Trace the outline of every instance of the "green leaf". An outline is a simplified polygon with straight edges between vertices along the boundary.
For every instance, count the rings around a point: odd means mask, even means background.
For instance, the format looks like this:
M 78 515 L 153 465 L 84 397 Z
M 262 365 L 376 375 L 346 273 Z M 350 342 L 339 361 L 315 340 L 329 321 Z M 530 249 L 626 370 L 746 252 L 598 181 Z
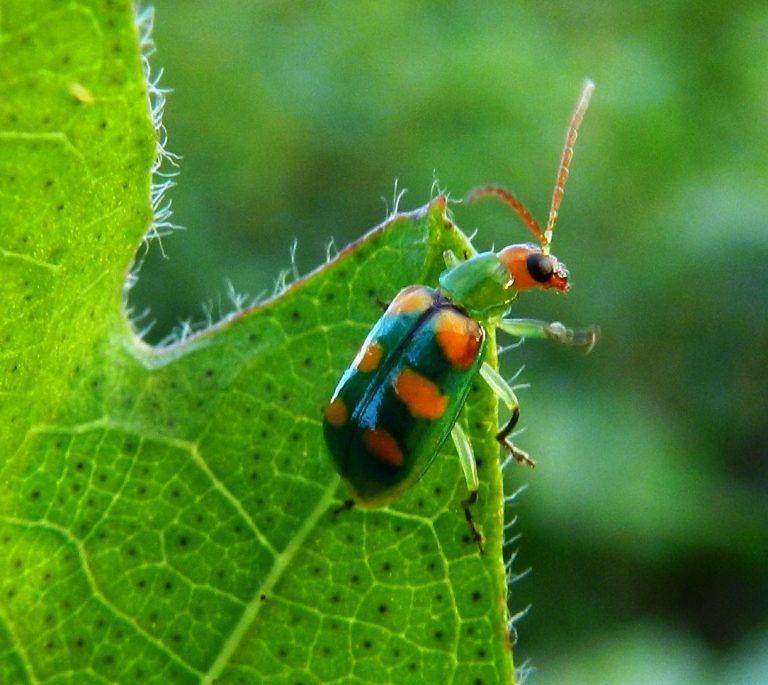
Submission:
M 487 539 L 484 556 L 472 540 L 459 502 L 467 495 L 456 456 L 447 449 L 423 480 L 394 505 L 378 510 L 333 512 L 346 496 L 325 452 L 320 422 L 322 405 L 386 301 L 407 283 L 435 283 L 445 249 L 472 250 L 449 219 L 443 195 L 423 209 L 393 218 L 282 294 L 166 349 L 148 348 L 133 335 L 123 307 L 124 283 L 138 245 L 152 223 L 151 175 L 158 148 L 131 2 L 89 0 L 75 3 L 0 0 L 0 383 L 0 682 L 268 682 L 498 683 L 514 681 L 507 628 L 506 581 L 502 558 L 503 499 L 497 447 L 495 398 L 478 384 L 465 415 L 480 463 L 481 491 L 474 514 Z

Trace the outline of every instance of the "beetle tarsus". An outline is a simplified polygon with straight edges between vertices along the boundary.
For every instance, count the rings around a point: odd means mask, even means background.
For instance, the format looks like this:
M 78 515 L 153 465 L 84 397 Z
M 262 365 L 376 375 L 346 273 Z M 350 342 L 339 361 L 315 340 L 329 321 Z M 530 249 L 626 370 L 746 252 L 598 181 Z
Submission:
M 355 501 L 351 498 L 346 500 L 339 506 L 332 510 L 332 515 L 336 516 L 345 511 L 351 510 L 355 505 Z
M 509 451 L 512 456 L 518 463 L 527 465 L 533 469 L 536 463 L 529 457 L 527 453 L 514 446 L 508 438 L 518 421 L 519 417 L 519 408 L 515 407 L 509 420 L 505 426 L 496 434 L 496 439 L 505 449 Z
M 484 556 L 484 545 L 485 539 L 483 535 L 476 525 L 473 518 L 470 507 L 476 503 L 477 499 L 477 491 L 472 491 L 466 500 L 462 502 L 463 510 L 464 508 L 465 518 L 470 529 L 470 534 L 473 540 L 478 547 L 480 554 Z

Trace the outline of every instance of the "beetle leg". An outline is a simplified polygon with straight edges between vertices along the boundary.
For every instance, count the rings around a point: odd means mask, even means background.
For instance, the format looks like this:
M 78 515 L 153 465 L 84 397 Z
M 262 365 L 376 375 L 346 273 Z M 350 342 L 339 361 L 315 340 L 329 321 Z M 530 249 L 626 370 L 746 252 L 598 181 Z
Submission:
M 547 322 L 529 319 L 501 319 L 497 324 L 498 328 L 513 336 L 521 338 L 546 338 L 565 345 L 581 348 L 587 353 L 593 348 L 599 337 L 599 328 L 595 326 L 577 329 L 569 328 L 559 322 Z
M 483 545 L 484 537 L 475 524 L 472 516 L 470 507 L 476 503 L 479 484 L 476 462 L 470 442 L 465 432 L 457 421 L 450 432 L 457 451 L 469 492 L 467 499 L 462 502 L 466 519 L 473 539 L 478 546 L 481 553 L 484 553 Z
M 457 421 L 451 431 L 451 435 L 459 456 L 460 463 L 463 470 L 469 493 L 469 499 L 476 499 L 479 482 L 476 464 L 471 444 L 465 432 Z
M 334 509 L 333 509 L 332 513 L 335 517 L 342 512 L 347 511 L 351 509 L 355 506 L 355 501 L 351 498 L 344 501 L 341 505 Z
M 461 263 L 459 259 L 451 249 L 443 251 L 443 256 L 446 266 L 449 268 L 453 267 Z
M 535 462 L 523 451 L 513 445 L 508 436 L 510 435 L 516 425 L 519 418 L 519 402 L 513 390 L 500 373 L 485 361 L 480 368 L 481 375 L 495 393 L 507 407 L 511 413 L 510 419 L 496 435 L 496 439 L 502 446 L 506 448 L 518 463 L 524 463 L 531 467 L 535 467 Z

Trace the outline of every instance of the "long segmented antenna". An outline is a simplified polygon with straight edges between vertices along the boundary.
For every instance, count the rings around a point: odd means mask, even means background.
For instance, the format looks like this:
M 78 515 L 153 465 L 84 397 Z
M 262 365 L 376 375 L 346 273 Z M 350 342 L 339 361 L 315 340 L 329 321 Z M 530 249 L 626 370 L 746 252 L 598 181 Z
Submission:
M 552 234 L 558 215 L 558 211 L 564 192 L 564 187 L 568 177 L 569 167 L 573 154 L 573 149 L 577 136 L 577 132 L 587 108 L 595 86 L 591 80 L 587 80 L 584 86 L 576 109 L 572 117 L 567 131 L 559 168 L 553 192 L 548 220 L 544 234 L 547 244 L 551 242 Z
M 464 201 L 470 203 L 484 196 L 493 195 L 499 198 L 510 206 L 520 217 L 541 244 L 543 249 L 548 249 L 548 242 L 544 234 L 532 215 L 522 203 L 510 192 L 501 186 L 493 185 L 486 185 L 474 189 L 467 194 Z
M 482 186 L 474 189 L 465 198 L 466 203 L 470 203 L 484 196 L 494 195 L 509 205 L 520 217 L 541 245 L 543 255 L 549 254 L 553 230 L 558 216 L 558 212 L 562 199 L 578 130 L 595 86 L 591 80 L 587 80 L 582 90 L 579 101 L 569 124 L 566 136 L 552 197 L 549 215 L 545 230 L 543 232 L 530 212 L 525 207 L 511 192 L 499 186 L 492 185 Z

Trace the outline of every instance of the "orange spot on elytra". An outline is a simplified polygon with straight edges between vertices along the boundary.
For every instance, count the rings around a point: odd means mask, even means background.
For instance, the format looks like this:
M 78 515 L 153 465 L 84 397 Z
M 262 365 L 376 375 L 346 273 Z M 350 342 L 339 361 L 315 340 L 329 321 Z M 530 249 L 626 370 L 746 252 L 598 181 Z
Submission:
M 448 397 L 441 394 L 436 384 L 414 371 L 406 368 L 396 377 L 393 384 L 395 393 L 400 400 L 404 403 L 413 417 L 434 420 L 440 417 L 447 407 Z
M 325 417 L 329 424 L 337 428 L 343 427 L 346 423 L 348 419 L 348 410 L 345 402 L 340 398 L 336 398 L 327 404 L 324 411 Z
M 433 298 L 430 291 L 420 286 L 411 286 L 400 291 L 388 308 L 385 315 L 389 316 L 393 316 L 410 313 L 419 313 L 428 309 L 433 303 Z
M 383 352 L 382 347 L 375 341 L 361 348 L 353 364 L 359 371 L 367 373 L 374 371 L 378 366 L 381 360 Z
M 442 309 L 436 317 L 435 322 L 435 335 L 437 343 L 447 360 L 454 366 L 463 369 L 469 368 L 475 360 L 483 339 L 483 333 L 481 327 L 473 320 L 454 310 L 448 309 Z
M 394 437 L 387 431 L 381 428 L 365 429 L 362 434 L 362 440 L 368 452 L 378 459 L 392 466 L 401 466 L 403 462 L 403 455 L 401 450 Z

